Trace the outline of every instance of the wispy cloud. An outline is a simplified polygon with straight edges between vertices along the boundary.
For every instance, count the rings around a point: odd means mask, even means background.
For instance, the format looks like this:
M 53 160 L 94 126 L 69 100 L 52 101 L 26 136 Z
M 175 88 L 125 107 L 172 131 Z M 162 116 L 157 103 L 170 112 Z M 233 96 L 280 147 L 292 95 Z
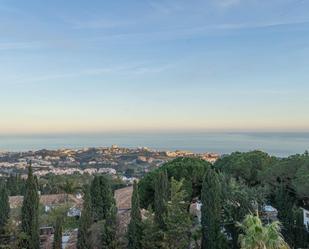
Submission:
M 239 0 L 215 0 L 216 4 L 221 7 L 226 8 L 231 7 L 237 5 L 238 5 L 243 1 Z
M 2 79 L 2 84 L 0 82 L 0 85 L 8 84 L 36 83 L 60 80 L 77 78 L 86 76 L 89 77 L 93 77 L 105 75 L 121 74 L 126 75 L 134 75 L 138 76 L 146 74 L 152 74 L 159 73 L 172 67 L 169 63 L 165 65 L 152 66 L 146 65 L 136 65 L 120 66 L 101 68 L 89 68 L 76 71 L 60 73 L 57 72 L 53 73 L 49 73 L 42 75 L 31 76 L 27 75 L 19 75 L 11 77 L 6 79 Z
M 180 4 L 182 3 L 178 1 L 156 1 L 150 0 L 152 1 L 148 1 L 149 6 L 156 11 L 162 14 L 166 14 L 167 15 L 172 14 L 177 12 L 182 11 L 186 9 L 184 4 Z
M 135 23 L 129 20 L 109 19 L 97 18 L 93 18 L 91 19 L 78 20 L 76 19 L 66 19 L 65 21 L 71 25 L 73 29 L 108 29 L 120 27 L 126 27 L 132 24 L 134 24 Z
M 3 50 L 12 50 L 29 49 L 34 49 L 42 47 L 44 45 L 41 42 L 33 41 L 29 42 L 0 42 L 0 51 Z
M 232 23 L 226 23 L 203 25 L 197 26 L 199 25 L 184 27 L 173 27 L 166 29 L 161 29 L 153 31 L 146 31 L 136 32 L 122 33 L 110 34 L 102 35 L 93 39 L 87 40 L 90 42 L 108 41 L 109 40 L 117 42 L 134 43 L 147 43 L 157 41 L 167 41 L 183 39 L 187 39 L 197 37 L 206 36 L 210 36 L 230 31 L 257 29 L 275 28 L 280 26 L 293 25 L 299 25 L 308 24 L 309 20 L 297 20 L 295 21 L 274 21 L 254 22 Z

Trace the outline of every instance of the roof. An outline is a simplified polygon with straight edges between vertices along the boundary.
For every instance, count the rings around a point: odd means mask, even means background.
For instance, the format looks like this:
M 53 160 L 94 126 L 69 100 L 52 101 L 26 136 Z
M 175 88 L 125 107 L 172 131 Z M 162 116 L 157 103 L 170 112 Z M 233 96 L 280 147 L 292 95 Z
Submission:
M 270 205 L 267 205 L 263 206 L 263 211 L 268 212 L 278 212 L 276 208 L 275 208 Z
M 115 190 L 115 197 L 118 210 L 129 209 L 131 208 L 131 200 L 133 189 L 133 188 L 131 185 L 130 187 L 120 188 L 122 189 Z
M 74 196 L 75 195 L 57 194 L 53 194 L 51 195 L 41 195 L 40 198 L 40 204 L 44 205 L 45 206 L 49 206 L 62 204 L 66 202 L 66 198 L 68 198 L 68 202 L 70 203 L 74 203 L 74 206 L 82 208 L 82 199 L 79 199 Z M 23 200 L 23 196 L 10 196 L 9 199 L 10 207 L 13 208 L 17 208 L 22 206 Z

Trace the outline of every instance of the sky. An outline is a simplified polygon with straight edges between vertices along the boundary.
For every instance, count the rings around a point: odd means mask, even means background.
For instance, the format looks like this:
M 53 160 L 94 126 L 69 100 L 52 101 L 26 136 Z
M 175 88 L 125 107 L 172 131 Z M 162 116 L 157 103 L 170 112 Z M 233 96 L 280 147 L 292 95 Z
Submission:
M 0 134 L 138 131 L 301 131 L 309 131 L 309 10 L 309 0 L 125 0 L 121 1 L 83 0 L 0 0 Z

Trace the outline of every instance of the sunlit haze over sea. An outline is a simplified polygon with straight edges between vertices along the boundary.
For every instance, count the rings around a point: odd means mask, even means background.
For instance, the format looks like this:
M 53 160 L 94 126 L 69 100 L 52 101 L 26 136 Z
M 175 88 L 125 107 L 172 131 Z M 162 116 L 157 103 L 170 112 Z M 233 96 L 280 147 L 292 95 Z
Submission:
M 222 154 L 230 153 L 234 151 L 248 151 L 257 149 L 262 150 L 272 155 L 280 156 L 284 157 L 292 154 L 301 153 L 309 149 L 309 132 L 305 133 L 276 133 L 272 132 L 246 133 L 239 133 L 234 132 L 230 133 L 138 133 L 92 134 L 73 134 L 43 135 L 20 135 L 16 136 L 10 135 L 0 135 L 0 151 L 21 151 L 45 149 L 75 148 L 94 147 L 101 147 L 110 146 L 114 144 L 120 146 L 129 148 L 142 146 L 160 150 L 187 150 L 195 152 L 214 152 Z

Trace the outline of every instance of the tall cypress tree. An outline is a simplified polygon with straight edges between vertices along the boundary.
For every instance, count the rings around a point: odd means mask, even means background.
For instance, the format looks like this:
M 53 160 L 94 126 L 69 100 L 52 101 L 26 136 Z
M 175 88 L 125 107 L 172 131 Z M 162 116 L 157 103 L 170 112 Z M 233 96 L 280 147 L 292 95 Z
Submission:
M 78 232 L 78 234 L 77 249 L 90 249 L 90 246 L 88 240 L 88 231 L 92 223 L 91 210 L 91 200 L 89 188 L 88 186 L 85 186 L 84 191 L 84 198 L 83 209 L 81 215 Z
M 117 209 L 115 203 L 114 201 L 106 215 L 106 219 L 104 223 L 102 234 L 102 249 L 115 249 L 117 248 L 116 229 Z
M 63 217 L 61 215 L 57 215 L 59 216 L 56 218 L 55 228 L 54 239 L 53 245 L 53 249 L 62 249 L 62 221 Z
M 293 248 L 308 248 L 309 244 L 309 234 L 304 223 L 303 210 L 299 208 L 294 208 L 293 213 L 295 221 L 293 225 L 293 234 L 290 235 L 293 237 Z
M 7 222 L 9 218 L 10 207 L 9 204 L 9 199 L 8 194 L 5 187 L 3 186 L 1 186 L 0 193 L 0 233 L 1 235 L 4 231 L 4 228 L 7 223 Z
M 190 242 L 190 232 L 192 225 L 189 212 L 188 211 L 188 203 L 185 201 L 187 193 L 184 191 L 183 184 L 184 180 L 178 181 L 171 177 L 171 198 L 168 203 L 167 210 L 167 214 L 165 218 L 166 229 L 164 238 L 167 246 L 169 248 L 185 249 L 189 248 Z
M 4 247 L 3 246 L 8 244 L 9 237 L 7 236 L 6 232 L 5 227 L 8 222 L 10 209 L 9 203 L 9 199 L 8 194 L 5 187 L 4 186 L 0 186 L 0 248 Z
M 141 249 L 142 247 L 141 243 L 142 237 L 142 229 L 141 225 L 142 220 L 141 216 L 139 199 L 138 186 L 136 181 L 134 181 L 132 199 L 131 204 L 132 202 L 131 214 L 131 218 L 130 222 L 128 226 L 128 235 L 127 233 L 128 239 L 128 249 Z
M 90 188 L 91 196 L 92 216 L 95 221 L 106 219 L 107 215 L 110 210 L 110 209 L 114 202 L 114 199 L 113 194 L 109 180 L 106 177 L 102 176 L 95 176 Z
M 220 222 L 221 224 L 222 197 L 221 186 L 218 175 L 213 169 L 209 168 L 206 172 L 203 183 L 201 196 L 202 206 L 201 212 L 202 214 L 202 249 L 222 249 L 222 238 L 221 229 Z
M 33 175 L 32 168 L 30 163 L 28 170 L 28 177 L 26 183 L 26 190 L 23 202 L 21 213 L 21 226 L 23 237 L 21 240 L 21 248 L 30 249 L 39 249 L 39 227 L 38 223 L 39 203 L 37 180 Z
M 155 221 L 158 225 L 163 231 L 166 227 L 164 220 L 167 210 L 167 202 L 169 198 L 169 185 L 167 173 L 166 171 L 160 171 L 156 179 L 155 180 L 155 198 L 154 205 L 155 217 Z

